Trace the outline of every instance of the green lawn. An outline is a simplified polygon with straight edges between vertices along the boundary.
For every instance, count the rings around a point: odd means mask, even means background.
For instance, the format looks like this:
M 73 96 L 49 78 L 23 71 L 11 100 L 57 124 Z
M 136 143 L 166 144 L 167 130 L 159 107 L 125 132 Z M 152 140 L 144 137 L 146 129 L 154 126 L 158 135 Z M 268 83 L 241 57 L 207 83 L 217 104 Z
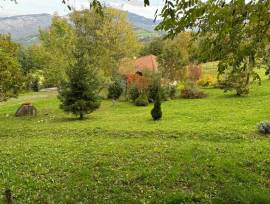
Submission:
M 166 102 L 162 104 L 164 118 L 158 122 L 153 122 L 150 115 L 151 105 L 147 107 L 136 107 L 129 103 L 119 101 L 114 107 L 111 101 L 103 101 L 100 109 L 90 115 L 83 121 L 74 120 L 71 115 L 67 115 L 58 109 L 59 104 L 55 93 L 24 94 L 17 99 L 13 99 L 0 104 L 0 188 L 3 193 L 5 189 L 11 189 L 15 198 L 16 203 L 259 203 L 270 203 L 270 138 L 256 133 L 256 123 L 260 121 L 270 119 L 269 103 L 270 99 L 270 81 L 265 80 L 260 87 L 255 85 L 248 97 L 235 97 L 230 93 L 225 94 L 219 89 L 204 89 L 209 94 L 209 98 L 191 100 L 179 99 Z M 20 103 L 30 101 L 38 108 L 39 113 L 36 118 L 15 118 L 14 114 Z

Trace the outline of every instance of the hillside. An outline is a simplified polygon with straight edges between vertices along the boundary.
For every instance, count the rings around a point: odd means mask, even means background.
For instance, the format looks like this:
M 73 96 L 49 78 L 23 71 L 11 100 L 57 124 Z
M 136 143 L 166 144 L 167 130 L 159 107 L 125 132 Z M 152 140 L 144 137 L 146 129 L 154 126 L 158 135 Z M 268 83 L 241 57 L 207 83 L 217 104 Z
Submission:
M 11 33 L 13 40 L 22 44 L 27 45 L 32 44 L 38 41 L 38 37 L 39 29 L 47 29 L 51 24 L 52 19 L 52 15 L 46 14 L 36 14 L 32 15 L 25 15 L 0 18 L 0 33 Z M 128 13 L 128 21 L 133 25 L 135 30 L 138 35 L 139 39 L 143 41 L 149 40 L 149 38 L 155 37 L 159 35 L 159 33 L 154 31 L 154 29 L 158 22 L 153 22 L 153 20 L 132 13 Z

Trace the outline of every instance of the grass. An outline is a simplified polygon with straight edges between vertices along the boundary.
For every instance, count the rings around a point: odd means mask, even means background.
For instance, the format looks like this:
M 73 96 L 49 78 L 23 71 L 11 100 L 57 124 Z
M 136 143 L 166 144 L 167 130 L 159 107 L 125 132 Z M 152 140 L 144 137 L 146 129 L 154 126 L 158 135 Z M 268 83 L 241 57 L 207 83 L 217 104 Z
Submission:
M 83 121 L 74 120 L 71 115 L 67 115 L 58 109 L 59 104 L 55 93 L 24 94 L 17 99 L 12 99 L 7 102 L 0 103 L 0 188 L 3 193 L 5 189 L 11 189 L 15 198 L 16 203 L 270 203 L 270 138 L 256 132 L 256 122 L 269 119 L 270 115 L 269 103 L 270 99 L 270 81 L 264 80 L 262 86 L 255 85 L 248 97 L 235 97 L 230 93 L 224 94 L 221 90 L 213 89 L 204 89 L 210 96 L 204 99 L 187 100 L 179 99 L 166 102 L 162 104 L 164 118 L 158 122 L 151 121 L 150 111 L 153 106 L 143 107 L 136 107 L 129 103 L 119 102 L 114 106 L 111 101 L 103 101 L 100 109 L 90 115 Z M 15 118 L 14 114 L 19 105 L 27 101 L 32 101 L 39 111 L 38 116 L 34 118 Z

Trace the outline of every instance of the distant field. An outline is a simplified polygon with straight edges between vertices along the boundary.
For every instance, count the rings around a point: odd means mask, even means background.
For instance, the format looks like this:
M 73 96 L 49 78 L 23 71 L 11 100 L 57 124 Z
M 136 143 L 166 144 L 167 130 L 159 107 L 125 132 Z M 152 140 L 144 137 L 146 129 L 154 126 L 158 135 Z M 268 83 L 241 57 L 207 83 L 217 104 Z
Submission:
M 100 109 L 92 114 L 84 121 L 75 120 L 71 115 L 67 115 L 58 108 L 59 104 L 55 92 L 47 93 L 30 93 L 0 104 L 0 190 L 11 189 L 14 195 L 16 203 L 270 203 L 270 138 L 256 132 L 256 122 L 270 119 L 269 103 L 270 99 L 270 81 L 264 80 L 261 87 L 255 84 L 249 97 L 236 97 L 231 93 L 224 94 L 220 89 L 204 89 L 210 96 L 204 99 L 187 100 L 179 99 L 162 103 L 164 118 L 158 122 L 153 122 L 150 115 L 151 105 L 147 107 L 136 107 L 126 102 L 117 102 L 115 106 L 109 101 L 103 101 Z M 15 118 L 14 114 L 21 102 L 31 101 L 38 109 L 38 116 L 34 118 Z
M 205 63 L 202 64 L 203 74 L 206 75 L 210 75 L 215 76 L 217 75 L 218 63 L 220 62 L 216 61 L 215 62 L 211 62 Z M 260 76 L 263 79 L 267 79 L 268 77 L 269 76 L 265 76 L 265 69 L 257 69 L 256 71 Z

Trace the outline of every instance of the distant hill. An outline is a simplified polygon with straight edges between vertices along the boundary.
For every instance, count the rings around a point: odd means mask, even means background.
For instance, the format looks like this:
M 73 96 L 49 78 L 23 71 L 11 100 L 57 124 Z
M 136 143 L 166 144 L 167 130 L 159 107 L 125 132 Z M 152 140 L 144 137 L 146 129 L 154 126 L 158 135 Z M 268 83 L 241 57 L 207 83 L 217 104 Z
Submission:
M 10 33 L 13 40 L 22 44 L 27 45 L 32 44 L 38 42 L 39 29 L 47 29 L 51 24 L 53 16 L 48 14 L 35 14 L 31 15 L 24 15 L 8 17 L 0 17 L 0 33 Z M 137 15 L 132 13 L 128 13 L 128 21 L 133 25 L 135 30 L 138 35 L 139 39 L 143 41 L 146 41 L 150 39 L 159 35 L 154 29 L 158 22 L 154 22 L 152 19 L 148 19 L 142 16 Z

